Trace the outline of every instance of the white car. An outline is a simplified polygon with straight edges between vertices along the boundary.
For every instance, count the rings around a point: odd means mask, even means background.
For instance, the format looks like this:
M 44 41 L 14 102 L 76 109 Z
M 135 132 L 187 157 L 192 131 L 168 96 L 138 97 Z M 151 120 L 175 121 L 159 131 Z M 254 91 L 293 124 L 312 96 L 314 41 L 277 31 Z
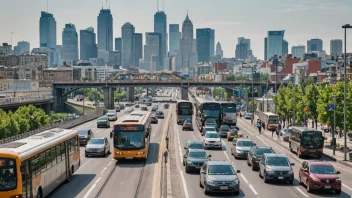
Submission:
M 203 139 L 205 149 L 212 148 L 222 149 L 222 144 L 220 135 L 216 132 L 207 132 L 204 137 L 204 141 Z
M 116 121 L 117 119 L 117 117 L 116 110 L 108 110 L 108 113 L 106 114 L 108 118 L 109 121 Z
M 134 111 L 134 108 L 132 107 L 126 107 L 124 111 L 125 114 L 129 114 Z

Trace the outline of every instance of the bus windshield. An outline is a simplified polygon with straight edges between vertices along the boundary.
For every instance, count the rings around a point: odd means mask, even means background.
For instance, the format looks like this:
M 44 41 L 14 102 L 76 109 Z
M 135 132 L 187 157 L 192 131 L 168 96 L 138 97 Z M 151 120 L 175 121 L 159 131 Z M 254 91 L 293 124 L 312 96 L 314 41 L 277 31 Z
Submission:
M 307 131 L 302 133 L 301 142 L 302 146 L 305 147 L 310 147 L 314 148 L 318 147 L 319 148 L 323 147 L 324 141 L 324 139 L 321 132 L 317 131 Z
M 16 165 L 16 164 L 14 159 L 4 158 L 0 158 L 0 191 L 6 191 L 15 189 L 17 185 Z
M 145 140 L 145 136 L 144 131 L 132 131 L 134 132 L 128 131 L 117 131 L 119 132 L 115 133 L 114 141 L 115 147 L 122 150 L 135 149 L 139 149 L 144 148 Z
M 222 109 L 223 113 L 236 113 L 236 104 L 222 104 Z
M 278 118 L 274 117 L 270 117 L 268 123 L 269 124 L 278 124 L 279 123 Z
M 203 109 L 204 117 L 207 118 L 218 118 L 220 114 L 220 104 L 203 104 Z
M 192 115 L 192 103 L 188 102 L 180 102 L 177 107 L 178 111 L 178 113 L 177 111 L 178 115 Z

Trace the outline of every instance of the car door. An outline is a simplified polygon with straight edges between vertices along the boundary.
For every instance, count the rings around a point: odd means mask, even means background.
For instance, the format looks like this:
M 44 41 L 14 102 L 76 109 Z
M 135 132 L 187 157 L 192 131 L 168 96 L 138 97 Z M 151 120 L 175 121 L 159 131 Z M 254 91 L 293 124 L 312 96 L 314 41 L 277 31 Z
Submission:
M 183 157 L 183 164 L 186 165 L 188 153 L 189 153 L 189 150 L 187 150 Z
M 204 187 L 206 177 L 207 169 L 207 163 L 204 163 L 202 167 L 201 166 L 200 177 L 200 181 L 203 185 Z
M 107 138 L 106 137 L 104 138 L 105 142 L 105 148 L 106 152 L 109 152 L 110 150 L 110 146 Z
M 308 177 L 309 173 L 309 171 L 308 162 L 306 161 L 305 160 L 302 164 L 302 166 L 300 170 L 301 176 L 300 174 L 301 178 L 301 181 L 306 181 Z
M 259 162 L 260 170 L 258 171 L 260 171 L 262 176 L 264 176 L 265 163 L 266 157 L 264 154 L 263 157 L 261 159 L 260 164 Z

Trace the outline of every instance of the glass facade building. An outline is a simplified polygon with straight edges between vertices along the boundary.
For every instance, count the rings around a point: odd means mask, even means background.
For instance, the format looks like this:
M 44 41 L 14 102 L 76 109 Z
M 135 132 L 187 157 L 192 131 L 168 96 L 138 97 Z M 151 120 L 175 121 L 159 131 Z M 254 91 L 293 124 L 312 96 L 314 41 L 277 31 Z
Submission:
M 210 56 L 210 51 L 211 33 L 211 29 L 209 28 L 204 28 L 200 29 L 197 29 L 196 32 L 197 51 L 198 57 L 198 62 L 209 62 Z
M 275 55 L 282 56 L 283 54 L 283 47 L 284 35 L 285 31 L 283 30 L 279 30 L 281 31 L 268 31 L 267 42 L 267 59 L 269 59 L 273 56 Z
M 64 30 L 63 28 L 62 37 L 62 60 L 66 61 L 67 60 L 71 60 L 75 61 L 79 60 L 78 57 L 78 35 L 76 30 L 75 25 L 71 24 L 66 24 Z
M 160 65 L 163 66 L 163 61 L 167 54 L 167 48 L 168 50 L 167 43 L 167 17 L 164 11 L 159 11 L 154 14 L 154 32 L 159 33 L 160 33 L 161 37 L 160 46 L 160 54 L 159 52 L 160 60 Z
M 98 48 L 99 50 L 112 51 L 113 49 L 113 20 L 112 15 L 110 9 L 101 9 L 97 19 L 98 23 L 98 28 L 97 32 L 98 36 Z
M 96 34 L 94 33 L 94 29 L 93 27 L 89 27 L 89 28 L 82 30 L 80 30 L 80 60 L 88 60 L 91 58 L 97 58 L 97 53 Z

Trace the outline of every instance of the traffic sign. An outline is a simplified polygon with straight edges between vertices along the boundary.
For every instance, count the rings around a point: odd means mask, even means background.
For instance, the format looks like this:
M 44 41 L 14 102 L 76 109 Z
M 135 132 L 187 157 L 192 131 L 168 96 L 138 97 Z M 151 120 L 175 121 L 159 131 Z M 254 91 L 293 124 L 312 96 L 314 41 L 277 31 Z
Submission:
M 335 109 L 334 104 L 328 104 L 327 110 L 330 111 L 334 111 Z
M 306 113 L 308 112 L 308 108 L 306 106 L 304 109 L 305 114 Z

